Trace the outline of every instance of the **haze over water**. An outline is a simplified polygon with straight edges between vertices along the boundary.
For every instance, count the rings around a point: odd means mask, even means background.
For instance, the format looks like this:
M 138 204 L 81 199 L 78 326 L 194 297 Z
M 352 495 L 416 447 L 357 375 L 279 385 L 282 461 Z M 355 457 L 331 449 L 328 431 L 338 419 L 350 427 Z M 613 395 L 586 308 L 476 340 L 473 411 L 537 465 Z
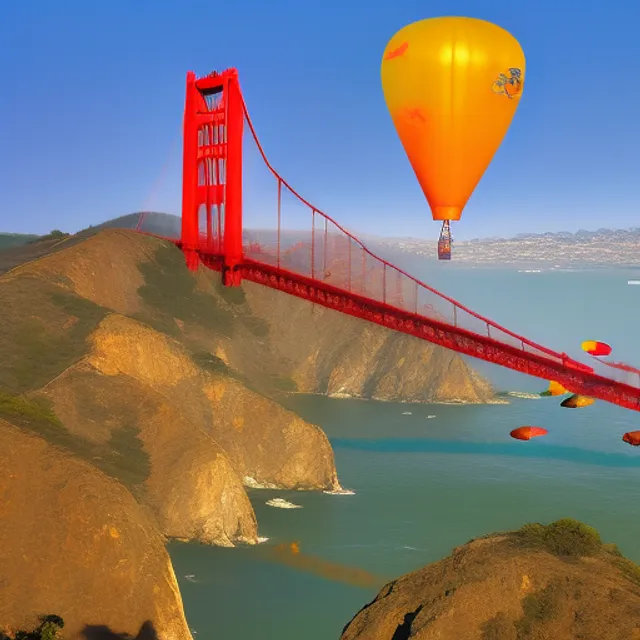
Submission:
M 640 482 L 640 452 L 621 442 L 623 432 L 640 428 L 640 415 L 602 402 L 583 409 L 561 409 L 558 398 L 512 399 L 509 405 L 460 406 L 395 404 L 301 396 L 289 398 L 288 405 L 308 420 L 322 426 L 333 444 L 341 484 L 357 492 L 351 496 L 279 491 L 251 491 L 261 534 L 270 540 L 257 548 L 223 549 L 174 544 L 170 548 L 190 625 L 201 638 L 215 637 L 263 640 L 304 638 L 310 640 L 337 639 L 345 623 L 378 592 L 379 587 L 363 588 L 325 579 L 277 562 L 272 555 L 273 545 L 298 541 L 302 552 L 330 561 L 360 568 L 390 579 L 448 555 L 453 547 L 488 532 L 516 528 L 529 521 L 548 522 L 561 517 L 575 517 L 596 527 L 606 541 L 616 542 L 625 555 L 640 563 L 636 542 L 640 521 L 635 488 Z M 627 280 L 638 277 L 632 270 L 520 273 L 515 269 L 454 268 L 407 258 L 410 271 L 478 312 L 546 346 L 577 356 L 583 339 L 604 340 L 613 346 L 615 359 L 640 366 L 640 342 L 635 329 L 640 312 L 640 287 L 627 286 Z M 488 374 L 499 390 L 539 392 L 546 382 L 473 361 L 475 366 Z M 508 431 L 525 424 L 547 427 L 549 435 L 530 442 L 511 441 Z M 264 505 L 272 497 L 282 497 L 304 508 L 287 510 Z

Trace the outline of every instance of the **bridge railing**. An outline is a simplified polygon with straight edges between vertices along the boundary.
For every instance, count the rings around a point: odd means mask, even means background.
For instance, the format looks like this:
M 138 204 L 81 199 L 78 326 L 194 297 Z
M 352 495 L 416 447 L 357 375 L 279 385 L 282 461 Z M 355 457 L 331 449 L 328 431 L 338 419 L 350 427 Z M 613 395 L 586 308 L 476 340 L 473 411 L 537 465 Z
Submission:
M 244 251 L 247 258 L 277 267 L 408 312 L 431 318 L 514 347 L 520 350 L 580 367 L 585 365 L 527 339 L 474 312 L 456 301 L 446 296 L 375 254 L 356 237 L 297 193 L 278 173 L 271 165 L 261 145 L 245 105 L 246 121 L 260 156 L 275 182 L 274 203 L 261 205 L 265 210 L 274 207 L 278 219 L 272 219 L 273 231 L 245 232 Z M 290 213 L 293 209 L 296 213 L 292 221 Z

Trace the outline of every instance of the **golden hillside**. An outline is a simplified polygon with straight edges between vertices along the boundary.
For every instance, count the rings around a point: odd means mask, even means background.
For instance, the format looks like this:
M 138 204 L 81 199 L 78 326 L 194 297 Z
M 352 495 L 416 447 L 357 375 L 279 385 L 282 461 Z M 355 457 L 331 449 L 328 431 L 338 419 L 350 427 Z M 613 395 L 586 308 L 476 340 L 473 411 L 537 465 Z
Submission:
M 99 564 L 106 533 L 122 521 L 145 522 L 143 538 L 124 532 L 113 543 L 115 567 L 127 567 L 122 579 L 135 590 L 144 572 L 159 576 L 170 564 L 163 549 L 149 557 L 136 548 L 161 548 L 166 537 L 227 546 L 257 542 L 258 526 L 245 487 L 264 486 L 310 490 L 339 488 L 332 449 L 324 433 L 277 403 L 279 393 L 297 391 L 407 400 L 491 401 L 490 385 L 471 371 L 458 355 L 248 283 L 241 289 L 222 288 L 219 275 L 204 269 L 193 275 L 186 270 L 181 252 L 166 242 L 129 231 L 109 230 L 0 275 L 0 443 L 6 454 L 5 467 L 16 468 L 31 455 L 42 470 L 26 484 L 23 473 L 10 474 L 0 487 L 0 546 L 8 553 L 24 549 L 12 562 L 0 562 L 0 583 L 13 586 L 0 611 L 0 622 L 16 626 L 27 615 L 53 611 L 63 617 L 76 635 L 84 624 L 110 624 L 133 635 L 149 619 L 166 638 L 189 638 L 175 583 L 150 591 L 140 608 L 119 608 L 95 587 L 91 572 L 108 584 L 110 568 Z M 17 594 L 30 593 L 55 547 L 56 561 L 67 567 L 63 588 L 48 589 L 44 581 L 32 609 Z M 75 486 L 61 504 L 44 488 L 48 468 L 60 476 L 55 487 Z M 16 518 L 41 534 L 23 542 Z M 93 572 L 75 571 L 79 552 Z M 61 513 L 60 528 L 49 526 L 54 513 Z M 74 542 L 83 521 L 89 531 Z M 13 443 L 22 437 L 23 455 Z M 77 482 L 79 467 L 87 482 Z
M 397 638 L 408 640 L 570 640 L 637 640 L 640 636 L 640 567 L 621 556 L 615 545 L 602 544 L 597 531 L 575 520 L 565 519 L 548 525 L 530 524 L 517 531 L 483 537 L 455 549 L 449 557 L 406 575 L 386 585 L 372 602 L 365 606 L 344 629 L 342 640 L 374 640 Z

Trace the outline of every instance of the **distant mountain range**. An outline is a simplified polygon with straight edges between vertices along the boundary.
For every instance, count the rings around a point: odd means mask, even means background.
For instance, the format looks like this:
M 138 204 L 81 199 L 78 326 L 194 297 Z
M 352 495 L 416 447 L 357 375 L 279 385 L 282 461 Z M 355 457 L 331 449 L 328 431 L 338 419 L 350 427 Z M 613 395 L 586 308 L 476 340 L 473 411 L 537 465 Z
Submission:
M 510 238 L 478 238 L 467 241 L 454 242 L 453 259 L 456 263 L 481 265 L 504 264 L 566 267 L 591 266 L 640 266 L 640 226 L 627 229 L 615 229 L 603 228 L 593 231 L 581 229 L 575 232 L 522 233 Z M 387 238 L 355 232 L 357 236 L 372 250 L 380 252 L 389 259 L 397 252 L 414 254 L 431 260 L 436 260 L 435 248 L 437 241 L 412 238 Z M 171 214 L 152 212 L 145 215 L 142 231 L 177 238 L 181 233 L 181 218 Z M 87 228 L 75 235 L 76 239 L 85 238 L 105 228 L 136 228 L 140 214 L 133 213 Z M 38 241 L 45 237 L 31 235 L 0 233 L 0 250 Z M 246 240 L 269 244 L 276 242 L 276 230 L 245 230 Z M 281 236 L 281 246 L 286 247 L 297 242 L 310 242 L 311 232 L 297 231 L 282 231 Z

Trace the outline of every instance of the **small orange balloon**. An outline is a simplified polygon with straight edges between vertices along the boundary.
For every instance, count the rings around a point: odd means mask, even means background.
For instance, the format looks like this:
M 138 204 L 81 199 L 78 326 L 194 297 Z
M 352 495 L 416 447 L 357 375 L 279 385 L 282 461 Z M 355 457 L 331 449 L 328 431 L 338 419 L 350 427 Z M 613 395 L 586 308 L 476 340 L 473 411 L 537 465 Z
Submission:
M 510 436 L 515 439 L 522 440 L 529 440 L 535 437 L 545 436 L 549 432 L 545 429 L 540 427 L 530 426 L 523 426 L 511 431 Z

